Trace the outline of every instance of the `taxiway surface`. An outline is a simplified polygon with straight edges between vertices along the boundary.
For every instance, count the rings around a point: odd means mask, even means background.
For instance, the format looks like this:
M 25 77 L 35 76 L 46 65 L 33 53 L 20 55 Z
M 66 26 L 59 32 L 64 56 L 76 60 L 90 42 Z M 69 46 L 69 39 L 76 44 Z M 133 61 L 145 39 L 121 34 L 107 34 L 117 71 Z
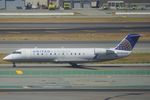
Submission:
M 127 92 L 122 91 L 118 92 L 112 92 L 114 91 L 108 92 L 99 91 L 93 92 L 95 91 L 90 92 L 90 91 L 85 92 L 84 90 L 84 92 L 78 91 L 74 91 L 64 92 L 66 91 L 57 92 L 53 91 L 55 92 L 50 91 L 52 92 L 0 92 L 0 99 L 3 100 L 150 100 L 150 92 L 143 91 L 139 92 L 140 91 L 130 92 L 131 91 Z
M 36 33 L 54 33 L 74 33 L 78 32 L 87 33 L 87 31 L 93 31 L 93 33 L 96 32 L 149 32 L 150 30 L 150 23 L 148 22 L 125 22 L 127 23 L 121 22 L 123 23 L 0 23 L 0 34 L 9 33 Z
M 5 100 L 25 100 L 29 99 L 34 100 L 86 100 L 131 100 L 135 99 L 138 100 L 149 100 L 150 98 L 149 93 L 150 95 L 150 84 L 149 86 L 150 81 L 149 76 L 150 78 L 150 69 L 149 65 L 142 65 L 142 63 L 140 67 L 137 63 L 137 67 L 136 65 L 132 66 L 127 66 L 115 65 L 111 66 L 107 65 L 107 66 L 86 67 L 86 66 L 82 68 L 73 68 L 69 66 L 63 65 L 65 66 L 45 66 L 35 67 L 26 65 L 26 66 L 22 65 L 19 67 L 15 68 L 11 68 L 11 67 L 6 65 L 5 67 L 1 64 L 0 71 L 0 99 Z
M 146 65 L 146 66 L 142 65 L 137 67 L 135 66 L 131 66 L 126 67 L 117 65 L 112 67 L 108 66 L 104 66 L 88 67 L 84 66 L 77 68 L 73 68 L 69 66 L 59 66 L 53 67 L 55 66 L 45 67 L 44 66 L 38 67 L 26 66 L 19 66 L 18 64 L 17 68 L 7 67 L 1 67 L 0 74 L 0 89 L 78 89 L 95 89 L 93 90 L 102 89 L 150 89 L 150 84 L 149 86 L 150 80 L 149 78 L 150 74 L 150 67 Z

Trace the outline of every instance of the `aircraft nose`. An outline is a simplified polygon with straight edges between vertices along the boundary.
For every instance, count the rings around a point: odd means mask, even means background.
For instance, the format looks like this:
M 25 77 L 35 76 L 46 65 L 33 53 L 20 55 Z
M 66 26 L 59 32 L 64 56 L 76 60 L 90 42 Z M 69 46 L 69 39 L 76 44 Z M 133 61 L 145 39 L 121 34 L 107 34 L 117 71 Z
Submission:
M 10 55 L 9 55 L 5 57 L 4 56 L 3 60 L 8 61 L 12 60 L 12 56 Z

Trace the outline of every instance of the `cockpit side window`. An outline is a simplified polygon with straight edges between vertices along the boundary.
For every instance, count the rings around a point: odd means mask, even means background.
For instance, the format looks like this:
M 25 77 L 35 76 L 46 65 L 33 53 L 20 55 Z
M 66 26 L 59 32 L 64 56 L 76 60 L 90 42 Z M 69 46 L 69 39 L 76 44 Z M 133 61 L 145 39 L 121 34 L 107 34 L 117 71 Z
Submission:
M 14 51 L 13 54 L 21 54 L 21 51 Z

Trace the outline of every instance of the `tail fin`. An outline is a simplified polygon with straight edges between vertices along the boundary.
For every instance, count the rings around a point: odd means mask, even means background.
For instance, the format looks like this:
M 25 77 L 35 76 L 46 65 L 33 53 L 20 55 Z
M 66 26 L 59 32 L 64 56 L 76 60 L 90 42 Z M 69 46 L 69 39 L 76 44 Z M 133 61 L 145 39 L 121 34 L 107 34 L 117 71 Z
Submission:
M 140 36 L 139 34 L 128 34 L 115 48 L 116 50 L 120 50 L 131 51 L 134 47 Z

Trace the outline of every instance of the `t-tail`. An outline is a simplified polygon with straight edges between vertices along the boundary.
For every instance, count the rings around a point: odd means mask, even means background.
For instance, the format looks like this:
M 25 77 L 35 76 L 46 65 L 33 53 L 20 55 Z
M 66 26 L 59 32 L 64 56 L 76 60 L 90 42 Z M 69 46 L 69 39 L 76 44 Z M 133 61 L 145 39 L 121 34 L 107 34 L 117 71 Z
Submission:
M 128 51 L 132 51 L 132 50 L 137 42 L 140 36 L 139 34 L 128 34 L 115 48 L 115 50 L 121 50 Z

